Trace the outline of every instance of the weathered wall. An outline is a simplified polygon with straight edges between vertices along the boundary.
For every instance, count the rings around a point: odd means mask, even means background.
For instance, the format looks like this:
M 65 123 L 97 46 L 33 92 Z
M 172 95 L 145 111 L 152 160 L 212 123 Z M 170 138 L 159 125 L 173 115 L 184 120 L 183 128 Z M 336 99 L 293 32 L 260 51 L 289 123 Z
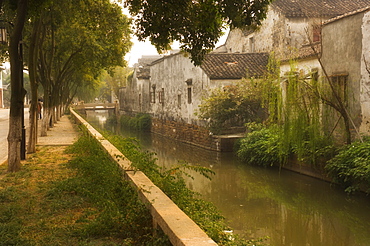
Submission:
M 347 107 L 351 117 L 357 128 L 361 125 L 360 85 L 361 77 L 361 71 L 362 43 L 363 37 L 361 28 L 363 16 L 363 12 L 362 14 L 352 15 L 330 22 L 323 26 L 322 35 L 322 62 L 326 71 L 328 76 L 348 74 L 347 85 Z M 332 119 L 336 121 L 339 116 L 332 117 Z
M 236 135 L 222 136 L 212 135 L 207 129 L 198 125 L 189 124 L 182 122 L 152 118 L 152 124 L 151 131 L 157 134 L 171 138 L 183 142 L 200 147 L 216 151 L 228 152 L 233 151 L 235 141 L 240 138 L 244 136 L 243 134 Z
M 277 58 L 283 60 L 298 56 L 298 49 L 303 45 L 309 43 L 309 37 L 312 41 L 313 26 L 321 23 L 322 20 L 313 18 L 309 19 L 305 18 L 287 18 L 270 7 L 265 20 L 263 21 L 261 26 L 254 32 L 249 32 L 238 29 L 231 30 L 225 44 L 228 52 L 270 52 L 274 51 Z M 307 29 L 308 35 L 306 32 Z
M 180 53 L 171 55 L 157 61 L 150 66 L 150 87 L 152 92 L 155 85 L 155 102 L 151 102 L 149 113 L 155 118 L 175 120 L 180 122 L 193 123 L 197 122 L 197 118 L 194 114 L 201 102 L 202 95 L 209 86 L 210 83 L 208 78 L 200 67 L 195 67 L 191 62 L 189 58 Z M 163 93 L 163 100 L 160 102 L 160 93 Z M 189 94 L 190 92 L 191 102 L 188 101 Z
M 361 28 L 362 30 L 362 38 L 361 71 L 361 80 L 360 84 L 361 88 L 361 94 L 360 98 L 361 104 L 362 121 L 361 124 L 360 131 L 370 136 L 370 11 L 368 11 L 364 14 Z
M 199 146 L 208 149 L 217 150 L 217 141 L 210 135 L 208 130 L 199 126 L 192 124 L 188 124 L 184 122 L 173 121 L 169 120 L 162 120 L 154 118 L 152 120 L 152 132 L 181 141 L 187 143 Z
M 310 73 L 313 69 L 317 69 L 319 72 L 321 69 L 321 67 L 319 61 L 316 59 L 300 59 L 295 66 L 297 67 L 301 74 L 306 74 Z M 288 61 L 280 64 L 280 72 L 281 76 L 292 70 L 291 69 L 292 65 Z

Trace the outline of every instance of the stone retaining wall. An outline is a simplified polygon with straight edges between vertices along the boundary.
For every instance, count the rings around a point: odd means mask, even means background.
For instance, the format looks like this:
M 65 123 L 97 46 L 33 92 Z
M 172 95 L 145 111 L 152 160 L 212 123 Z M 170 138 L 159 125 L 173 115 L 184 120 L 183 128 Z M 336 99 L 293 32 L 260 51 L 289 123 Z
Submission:
M 166 195 L 155 185 L 151 181 L 142 171 L 134 170 L 131 166 L 131 162 L 114 146 L 72 109 L 71 108 L 71 113 L 74 118 L 79 124 L 83 124 L 87 129 L 90 135 L 96 139 L 104 150 L 110 155 L 111 159 L 119 165 L 124 172 L 124 178 L 129 181 L 137 191 L 140 198 L 150 211 L 153 218 L 153 222 L 154 226 L 159 225 L 163 231 L 169 238 L 173 246 L 216 246 L 217 244 L 193 221 Z
M 158 134 L 183 142 L 204 148 L 216 151 L 233 151 L 233 147 L 236 140 L 244 136 L 244 134 L 217 135 L 214 135 L 205 128 L 194 124 L 190 124 L 168 120 L 163 119 L 152 118 L 152 122 L 151 131 L 156 134 Z
M 164 120 L 152 118 L 152 124 L 151 131 L 155 133 L 181 141 L 195 145 L 201 146 L 208 149 L 217 150 L 217 142 L 207 129 L 196 125 L 173 121 L 168 120 Z

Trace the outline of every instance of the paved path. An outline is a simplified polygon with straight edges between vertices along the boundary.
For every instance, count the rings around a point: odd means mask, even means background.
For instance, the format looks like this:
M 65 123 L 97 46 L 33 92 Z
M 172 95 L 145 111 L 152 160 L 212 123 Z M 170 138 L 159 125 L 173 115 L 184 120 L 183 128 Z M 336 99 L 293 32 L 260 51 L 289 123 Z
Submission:
M 61 146 L 70 145 L 74 143 L 77 139 L 78 137 L 78 133 L 69 119 L 70 118 L 66 115 L 65 115 L 61 117 L 61 120 L 56 123 L 53 128 L 52 128 L 47 132 L 47 136 L 43 137 L 38 137 L 38 140 L 37 145 L 40 146 L 50 145 L 57 146 Z
M 47 136 L 43 137 L 38 136 L 37 146 L 48 146 L 46 145 L 55 146 L 60 146 L 71 145 L 77 140 L 78 136 L 78 131 L 73 127 L 76 127 L 72 124 L 67 115 L 62 116 L 60 121 L 59 121 L 47 132 Z M 0 165 L 4 164 L 7 159 L 8 147 L 7 137 L 8 133 L 9 121 L 9 110 L 5 109 L 0 109 Z M 25 113 L 25 118 L 27 119 L 25 123 L 26 131 L 28 127 L 28 109 Z M 28 141 L 28 132 L 26 132 L 26 141 Z
M 9 109 L 2 109 L 1 107 L 0 112 L 0 165 L 6 161 L 7 160 L 8 146 L 7 138 L 9 126 Z

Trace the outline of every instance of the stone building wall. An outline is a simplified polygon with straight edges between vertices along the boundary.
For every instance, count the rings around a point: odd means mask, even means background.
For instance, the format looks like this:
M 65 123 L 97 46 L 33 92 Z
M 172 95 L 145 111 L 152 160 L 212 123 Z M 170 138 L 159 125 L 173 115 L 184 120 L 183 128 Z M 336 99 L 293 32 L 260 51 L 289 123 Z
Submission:
M 309 43 L 309 39 L 313 40 L 314 27 L 321 24 L 323 20 L 320 18 L 287 18 L 277 11 L 270 7 L 266 19 L 262 21 L 262 25 L 258 27 L 256 31 L 249 31 L 237 29 L 231 30 L 225 44 L 228 53 L 237 52 L 241 53 L 268 52 L 274 52 L 278 60 L 284 60 L 297 57 L 299 49 L 302 45 L 306 45 Z
M 154 118 L 159 118 L 186 122 L 187 123 L 197 123 L 198 119 L 195 113 L 202 99 L 202 95 L 206 92 L 210 85 L 210 81 L 208 77 L 200 67 L 195 67 L 191 62 L 189 57 L 185 57 L 182 53 L 177 53 L 166 57 L 155 62 L 150 67 L 150 93 L 152 98 L 151 100 L 149 112 Z
M 362 51 L 361 58 L 362 56 L 361 63 L 361 89 L 360 87 L 361 94 L 360 98 L 361 104 L 361 108 L 362 120 L 360 128 L 360 131 L 370 136 L 370 11 L 368 10 L 364 15 L 362 25 L 361 27 L 362 31 Z
M 365 96 L 361 88 L 361 64 L 363 52 L 362 44 L 363 40 L 363 35 L 361 27 L 363 23 L 363 19 L 364 13 L 354 14 L 330 21 L 323 26 L 322 35 L 322 62 L 326 72 L 332 81 L 341 97 L 345 97 L 344 102 L 352 120 L 355 126 L 350 127 L 359 129 L 363 123 L 361 111 L 365 102 L 369 100 L 368 96 Z M 329 114 L 330 111 L 326 111 L 325 115 L 329 116 L 327 120 L 329 125 L 335 125 L 339 118 L 339 116 L 333 109 L 327 108 L 333 111 L 332 115 Z M 344 87 L 342 82 L 338 83 L 334 78 L 337 77 L 339 78 L 346 77 L 346 82 Z M 364 99 L 360 100 L 361 94 Z M 338 122 L 342 125 L 342 120 Z

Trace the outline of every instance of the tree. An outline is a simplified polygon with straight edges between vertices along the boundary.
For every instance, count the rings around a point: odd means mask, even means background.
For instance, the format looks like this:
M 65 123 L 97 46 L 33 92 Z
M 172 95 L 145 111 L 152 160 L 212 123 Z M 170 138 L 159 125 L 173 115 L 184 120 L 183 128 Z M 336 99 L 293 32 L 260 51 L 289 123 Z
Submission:
M 199 107 L 199 112 L 198 114 L 201 119 L 208 121 L 210 131 L 216 134 L 220 134 L 224 130 L 228 130 L 232 127 L 240 127 L 249 122 L 261 122 L 267 118 L 267 111 L 262 106 L 262 97 L 260 88 L 258 85 L 258 81 L 248 80 L 243 80 L 237 84 L 223 87 L 224 88 L 218 88 L 212 91 L 210 96 L 203 99 L 201 104 Z
M 22 124 L 23 126 L 22 118 L 24 103 L 24 97 L 26 92 L 23 86 L 23 70 L 22 47 L 21 43 L 22 39 L 22 33 L 26 19 L 28 6 L 28 0 L 8 1 L 7 2 L 8 11 L 12 13 L 12 22 L 9 20 L 4 20 L 11 25 L 10 31 L 9 50 L 9 57 L 11 68 L 11 97 L 9 123 L 8 144 L 8 172 L 14 172 L 20 170 L 20 164 L 21 154 L 20 150 L 22 138 Z M 0 12 L 3 13 L 5 8 L 3 0 L 0 4 Z
M 196 65 L 200 65 L 205 55 L 214 48 L 216 43 L 222 34 L 222 28 L 226 23 L 232 28 L 244 28 L 259 25 L 265 17 L 268 4 L 272 2 L 271 0 L 160 0 L 148 0 L 144 1 L 136 0 L 126 0 L 125 5 L 133 16 L 136 29 L 136 34 L 140 40 L 144 40 L 148 38 L 158 51 L 167 50 L 171 42 L 178 41 L 181 43 L 181 49 L 190 54 L 192 62 Z
M 11 66 L 11 96 L 8 158 L 8 171 L 12 172 L 20 170 L 20 148 L 22 133 L 22 117 L 25 91 L 23 87 L 22 74 L 23 65 L 21 48 L 25 46 L 27 55 L 27 62 L 29 66 L 32 95 L 31 120 L 30 151 L 34 151 L 37 123 L 34 116 L 36 109 L 38 83 L 42 84 L 45 95 L 44 99 L 46 116 L 44 122 L 48 123 L 51 114 L 57 106 L 70 101 L 70 96 L 63 95 L 63 93 L 70 93 L 72 89 L 89 82 L 94 82 L 102 70 L 124 64 L 123 56 L 131 47 L 129 22 L 117 5 L 111 4 L 109 0 L 95 1 L 91 0 L 83 1 L 63 1 L 57 3 L 51 0 L 5 0 L 0 2 L 0 11 L 6 22 L 11 24 L 10 32 L 9 55 Z M 23 37 L 23 41 L 21 46 L 22 33 L 26 23 L 28 32 Z M 7 50 L 2 49 L 2 54 L 6 54 Z M 82 83 L 80 78 L 84 78 Z
M 117 99 L 119 95 L 119 88 L 125 86 L 126 86 L 128 78 L 132 76 L 133 72 L 133 69 L 128 67 L 115 67 L 110 73 L 106 71 L 102 74 L 102 82 L 103 82 L 102 86 L 108 88 L 108 94 L 106 95 L 100 95 L 106 100 L 110 101 L 111 95 L 111 91 Z
M 101 72 L 112 67 L 124 65 L 123 56 L 131 47 L 129 22 L 118 6 L 107 1 L 65 1 L 56 3 L 51 2 L 43 8 L 38 18 L 31 22 L 32 30 L 30 37 L 36 36 L 36 45 L 30 46 L 29 55 L 29 61 L 31 66 L 36 53 L 38 64 L 29 72 L 42 84 L 44 91 L 44 115 L 41 130 L 41 135 L 46 135 L 49 124 L 57 119 L 62 105 L 70 103 L 72 99 L 69 93 L 76 94 L 79 87 L 84 86 L 88 83 L 95 84 Z

